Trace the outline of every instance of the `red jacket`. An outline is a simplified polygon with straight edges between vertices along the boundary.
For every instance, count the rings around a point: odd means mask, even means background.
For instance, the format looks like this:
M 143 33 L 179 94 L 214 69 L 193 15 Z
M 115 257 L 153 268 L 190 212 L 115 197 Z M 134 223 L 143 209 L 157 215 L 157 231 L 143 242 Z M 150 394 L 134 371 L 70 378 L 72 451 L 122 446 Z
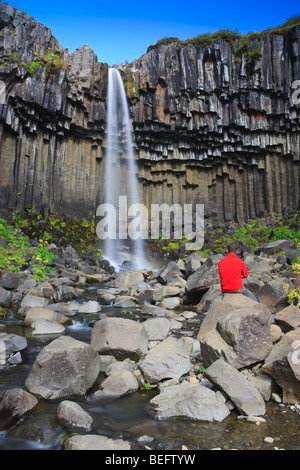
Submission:
M 248 278 L 248 271 L 244 262 L 233 253 L 228 253 L 227 256 L 219 261 L 219 272 L 221 280 L 221 288 L 222 292 L 235 292 L 240 290 L 243 286 L 242 278 Z

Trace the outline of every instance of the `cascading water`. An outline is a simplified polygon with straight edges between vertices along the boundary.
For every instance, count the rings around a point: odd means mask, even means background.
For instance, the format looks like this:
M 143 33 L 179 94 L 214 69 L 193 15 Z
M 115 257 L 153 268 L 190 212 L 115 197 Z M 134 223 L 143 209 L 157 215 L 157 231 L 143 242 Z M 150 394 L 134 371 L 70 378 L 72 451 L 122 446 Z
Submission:
M 120 74 L 117 69 L 110 68 L 108 78 L 107 124 L 107 142 L 105 172 L 105 204 L 111 204 L 118 212 L 119 208 L 120 196 L 126 196 L 128 199 L 128 206 L 139 203 L 138 190 L 138 184 L 136 171 L 128 106 L 127 99 Z M 114 238 L 108 235 L 104 242 L 104 257 L 117 269 L 121 266 L 123 262 L 131 259 L 136 269 L 146 268 L 143 241 L 140 237 L 134 240 L 129 240 L 125 237 L 130 243 L 130 251 L 124 240 L 119 236 Z M 114 213 L 108 215 L 107 220 L 109 227 L 116 223 L 115 217 Z M 111 216 L 115 220 L 110 220 Z

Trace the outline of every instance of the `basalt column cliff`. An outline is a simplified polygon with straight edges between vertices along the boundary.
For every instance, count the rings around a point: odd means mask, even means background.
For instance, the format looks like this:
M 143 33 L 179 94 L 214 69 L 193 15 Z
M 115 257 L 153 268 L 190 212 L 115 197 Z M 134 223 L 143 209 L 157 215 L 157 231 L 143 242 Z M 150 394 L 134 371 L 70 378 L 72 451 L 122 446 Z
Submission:
M 207 45 L 171 40 L 150 49 L 144 56 L 130 64 L 119 66 L 129 101 L 138 171 L 140 198 L 150 209 L 152 203 L 204 204 L 206 216 L 218 222 L 233 220 L 242 221 L 269 213 L 298 208 L 300 196 L 299 184 L 300 178 L 299 148 L 300 144 L 300 52 L 300 28 L 296 26 L 250 37 L 246 40 L 220 38 Z M 0 206 L 16 210 L 52 211 L 78 217 L 94 213 L 103 196 L 106 137 L 106 98 L 108 65 L 99 63 L 90 46 L 85 46 L 70 54 L 57 43 L 50 30 L 9 6 L 1 6 L 0 11 L 0 112 L 1 147 L 0 152 Z

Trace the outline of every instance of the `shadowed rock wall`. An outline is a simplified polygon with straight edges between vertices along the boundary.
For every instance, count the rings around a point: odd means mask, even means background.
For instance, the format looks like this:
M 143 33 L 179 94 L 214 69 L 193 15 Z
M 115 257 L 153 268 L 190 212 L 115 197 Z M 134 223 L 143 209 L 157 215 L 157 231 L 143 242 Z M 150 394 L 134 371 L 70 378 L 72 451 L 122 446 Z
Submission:
M 257 217 L 267 212 L 279 212 L 284 208 L 296 208 L 299 203 L 300 166 L 299 161 L 300 136 L 299 117 L 300 105 L 296 102 L 297 94 L 292 86 L 300 77 L 300 58 L 299 53 L 300 27 L 279 35 L 266 35 L 261 37 L 261 58 L 249 63 L 245 55 L 237 61 L 231 43 L 217 40 L 213 46 L 204 48 L 187 46 L 181 47 L 174 43 L 152 50 L 138 61 L 121 69 L 131 97 L 131 107 L 142 180 L 147 201 L 205 203 L 205 213 L 219 220 L 243 220 Z
M 261 37 L 261 57 L 248 62 L 245 54 L 237 60 L 235 53 L 237 45 L 220 40 L 205 48 L 168 44 L 152 50 L 131 64 L 119 66 L 129 100 L 136 152 L 141 199 L 150 209 L 151 203 L 204 203 L 206 215 L 217 221 L 256 218 L 267 212 L 298 208 L 300 171 L 299 156 L 300 137 L 299 108 L 292 85 L 300 78 L 299 27 L 281 34 L 265 35 Z M 0 93 L 0 206 L 16 210 L 30 209 L 81 217 L 91 215 L 103 200 L 107 77 L 108 65 L 99 62 L 89 45 L 79 48 L 72 54 L 59 45 L 49 29 L 9 6 L 1 6 L 0 11 L 0 79 L 5 85 L 5 95 Z

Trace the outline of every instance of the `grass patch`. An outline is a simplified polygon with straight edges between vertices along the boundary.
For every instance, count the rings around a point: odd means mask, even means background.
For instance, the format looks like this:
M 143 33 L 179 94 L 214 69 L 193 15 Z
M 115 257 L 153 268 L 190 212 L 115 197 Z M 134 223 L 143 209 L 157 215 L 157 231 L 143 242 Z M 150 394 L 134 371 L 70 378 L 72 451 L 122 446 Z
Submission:
M 99 240 L 96 234 L 94 217 L 91 221 L 86 219 L 78 220 L 77 218 L 71 220 L 51 214 L 45 217 L 28 211 L 27 217 L 13 214 L 13 224 L 9 225 L 5 219 L 0 219 L 0 238 L 3 246 L 0 246 L 0 270 L 15 272 L 22 272 L 25 270 L 30 270 L 33 277 L 39 281 L 43 279 L 53 268 L 47 264 L 54 260 L 54 255 L 48 249 L 50 244 L 54 243 L 58 246 L 65 246 L 72 245 L 79 254 L 83 254 L 90 250 L 94 250 L 99 244 Z M 98 251 L 95 251 L 94 256 L 98 255 Z
M 174 43 L 179 47 L 187 46 L 204 48 L 213 45 L 219 38 L 230 43 L 233 56 L 237 62 L 241 62 L 243 55 L 245 56 L 248 64 L 257 60 L 262 56 L 261 47 L 261 40 L 264 35 L 268 35 L 272 37 L 275 34 L 282 34 L 297 26 L 300 27 L 300 15 L 297 15 L 290 18 L 283 24 L 276 27 L 267 29 L 260 32 L 250 32 L 247 34 L 241 35 L 239 30 L 221 29 L 213 33 L 205 33 L 189 39 L 184 40 L 180 40 L 176 37 L 166 37 L 156 42 L 156 44 L 148 46 L 147 53 L 158 48 L 163 45 L 168 45 Z
M 7 221 L 3 219 L 0 219 L 0 238 L 5 241 L 4 246 L 0 246 L 0 270 L 3 270 L 11 272 L 22 272 L 25 270 L 30 269 L 32 273 L 32 277 L 38 280 L 41 280 L 53 269 L 46 265 L 54 259 L 54 255 L 48 251 L 47 246 L 44 240 L 39 240 L 37 246 L 32 246 L 27 236 L 23 234 L 21 229 L 16 226 L 8 225 Z

